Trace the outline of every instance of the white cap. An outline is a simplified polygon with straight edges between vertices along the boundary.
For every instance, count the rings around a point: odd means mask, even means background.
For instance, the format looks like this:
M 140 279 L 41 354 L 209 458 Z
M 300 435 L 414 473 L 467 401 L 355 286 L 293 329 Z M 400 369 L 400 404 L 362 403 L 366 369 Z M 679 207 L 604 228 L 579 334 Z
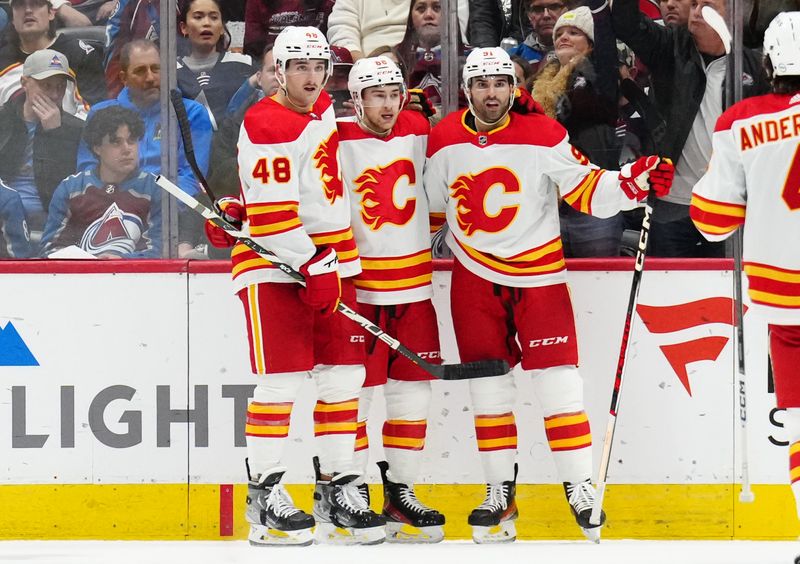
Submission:
M 773 68 L 773 75 L 782 76 L 800 75 L 800 12 L 793 12 L 781 12 L 772 20 L 765 32 L 764 39 L 764 56 L 770 60 Z
M 558 19 L 553 29 L 553 37 L 555 40 L 559 28 L 570 26 L 577 28 L 587 36 L 590 41 L 594 42 L 594 20 L 591 10 L 585 6 L 581 6 L 573 10 L 570 10 L 562 14 Z
M 491 47 L 489 48 L 477 48 L 472 50 L 467 57 L 462 73 L 462 77 L 465 88 L 468 88 L 470 79 L 477 77 L 487 76 L 506 75 L 512 77 L 513 84 L 516 86 L 516 77 L 513 64 L 508 54 L 501 47 Z
M 62 75 L 69 79 L 74 81 L 74 77 L 69 73 L 69 64 L 65 55 L 57 51 L 50 49 L 42 49 L 34 52 L 27 57 L 23 65 L 23 76 L 32 78 L 38 80 L 42 80 L 51 76 Z

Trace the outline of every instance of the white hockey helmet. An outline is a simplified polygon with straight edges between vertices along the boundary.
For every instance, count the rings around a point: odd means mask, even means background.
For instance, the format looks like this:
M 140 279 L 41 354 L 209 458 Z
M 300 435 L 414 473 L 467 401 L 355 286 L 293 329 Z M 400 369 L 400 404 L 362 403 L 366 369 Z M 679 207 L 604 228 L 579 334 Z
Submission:
M 492 47 L 488 48 L 477 48 L 472 50 L 467 57 L 462 73 L 463 82 L 465 89 L 469 88 L 470 80 L 475 77 L 504 75 L 511 77 L 512 85 L 516 88 L 516 78 L 514 66 L 508 53 L 499 47 Z
M 314 27 L 288 26 L 282 30 L 276 38 L 273 47 L 273 55 L 276 69 L 280 69 L 279 82 L 285 77 L 286 69 L 289 60 L 295 59 L 312 60 L 324 60 L 326 64 L 326 82 L 331 72 L 331 53 L 329 45 L 325 36 L 321 31 Z
M 773 69 L 773 74 L 777 76 L 794 75 L 800 75 L 800 11 L 781 12 L 772 20 L 765 32 L 763 48 L 764 57 L 770 59 Z
M 405 100 L 405 85 L 402 73 L 396 63 L 387 57 L 382 56 L 359 59 L 350 70 L 348 81 L 348 88 L 352 97 L 358 119 L 363 119 L 364 114 L 362 92 L 367 88 L 377 86 L 384 86 L 394 84 L 399 85 L 401 90 L 401 99 Z

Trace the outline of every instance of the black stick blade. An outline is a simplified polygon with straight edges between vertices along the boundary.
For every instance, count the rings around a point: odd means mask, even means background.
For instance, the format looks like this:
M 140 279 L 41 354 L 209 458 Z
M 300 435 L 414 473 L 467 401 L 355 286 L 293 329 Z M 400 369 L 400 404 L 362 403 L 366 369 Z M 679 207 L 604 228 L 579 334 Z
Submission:
M 441 379 L 446 380 L 459 380 L 499 376 L 509 373 L 510 367 L 507 361 L 503 360 L 486 360 L 457 364 L 441 365 L 436 368 L 442 369 L 442 374 Z

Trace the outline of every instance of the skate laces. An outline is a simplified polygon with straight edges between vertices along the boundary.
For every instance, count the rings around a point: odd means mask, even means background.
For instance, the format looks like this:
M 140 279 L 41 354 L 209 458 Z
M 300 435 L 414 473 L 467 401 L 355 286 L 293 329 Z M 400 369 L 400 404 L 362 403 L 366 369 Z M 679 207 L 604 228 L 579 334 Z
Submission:
M 594 490 L 590 483 L 586 482 L 575 484 L 571 484 L 567 485 L 568 501 L 575 511 L 579 514 L 586 510 L 591 510 L 594 504 Z
M 371 511 L 365 499 L 358 487 L 358 486 L 351 484 L 343 484 L 345 485 L 336 486 L 334 495 L 338 504 L 354 512 L 361 513 Z
M 508 484 L 499 484 L 497 485 L 487 484 L 486 489 L 486 496 L 482 504 L 477 509 L 495 510 L 500 509 L 505 510 L 508 506 Z
M 278 517 L 285 518 L 300 512 L 294 505 L 292 498 L 281 484 L 276 484 L 272 489 L 267 498 L 266 505 L 271 508 L 274 514 Z
M 433 511 L 432 509 L 426 506 L 417 499 L 414 489 L 411 487 L 406 487 L 401 489 L 399 497 L 401 502 L 407 507 L 413 511 L 422 514 L 428 513 Z

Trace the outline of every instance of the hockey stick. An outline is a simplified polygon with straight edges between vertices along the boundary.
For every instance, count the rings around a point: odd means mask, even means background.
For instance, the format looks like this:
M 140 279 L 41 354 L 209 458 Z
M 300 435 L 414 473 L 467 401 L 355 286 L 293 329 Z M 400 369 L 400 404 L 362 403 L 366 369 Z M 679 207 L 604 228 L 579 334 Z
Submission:
M 341 301 L 337 308 L 337 312 L 341 313 L 359 325 L 368 332 L 382 341 L 407 359 L 438 379 L 447 380 L 458 380 L 497 376 L 509 373 L 510 367 L 505 360 L 489 360 L 447 365 L 439 365 L 428 362 L 382 330 L 372 322 L 359 314 Z M 252 250 L 265 258 L 282 271 L 301 284 L 305 283 L 304 276 L 288 265 L 282 262 L 273 254 L 230 224 L 216 213 L 163 176 L 159 175 L 156 179 L 157 184 L 186 205 L 236 238 Z M 206 180 L 194 161 L 194 154 L 187 152 L 186 157 L 198 177 L 199 184 L 205 193 L 211 197 L 206 185 Z M 179 117 L 179 126 L 184 134 L 180 119 L 181 108 L 185 119 L 185 109 L 181 98 L 179 98 L 180 103 L 176 105 L 176 113 Z M 184 147 L 191 147 L 186 141 L 184 136 Z M 188 118 L 184 122 L 188 128 Z
M 739 497 L 740 502 L 749 503 L 754 501 L 755 497 L 750 485 L 747 439 L 747 420 L 746 375 L 744 352 L 744 340 L 742 280 L 742 232 L 740 228 L 733 234 L 733 251 L 734 259 L 733 284 L 738 386 L 738 400 L 742 452 L 741 461 L 742 482 Z M 726 108 L 741 99 L 741 79 L 736 83 L 737 74 L 741 77 L 740 63 L 741 59 L 741 34 L 734 40 L 724 20 L 719 13 L 709 6 L 703 6 L 701 13 L 707 23 L 722 40 L 728 60 L 728 74 L 726 86 Z M 737 20 L 741 16 L 734 8 L 733 19 Z M 738 32 L 738 26 L 734 25 L 734 33 Z
M 650 220 L 656 198 L 655 191 L 651 189 L 646 200 L 645 211 L 636 254 L 634 269 L 623 332 L 611 401 L 608 420 L 599 467 L 596 494 L 589 522 L 594 526 L 600 525 L 601 514 L 606 486 L 612 446 L 616 427 L 617 415 L 618 410 L 633 316 L 638 297 L 649 236 Z

